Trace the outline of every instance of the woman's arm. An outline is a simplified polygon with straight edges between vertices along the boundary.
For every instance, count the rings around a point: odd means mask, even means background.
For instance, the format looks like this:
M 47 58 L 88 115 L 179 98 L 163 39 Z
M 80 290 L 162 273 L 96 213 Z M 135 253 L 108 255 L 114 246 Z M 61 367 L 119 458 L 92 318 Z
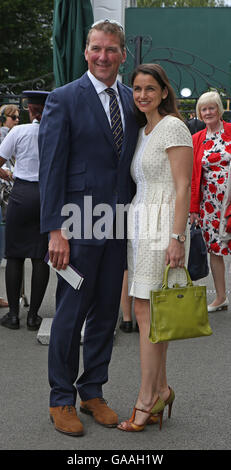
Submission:
M 2 157 L 0 157 L 0 178 L 1 178 L 8 181 L 11 180 L 10 174 L 5 170 L 1 168 L 2 166 L 3 165 L 4 165 L 7 160 Z
M 167 150 L 176 191 L 175 212 L 174 216 L 173 233 L 180 234 L 185 232 L 189 212 L 191 192 L 191 182 L 193 162 L 193 152 L 191 147 L 182 146 L 180 147 L 172 147 L 167 149 Z M 173 268 L 178 266 L 183 267 L 185 263 L 185 248 L 184 244 L 174 239 L 171 239 L 166 252 L 166 264 L 169 264 Z

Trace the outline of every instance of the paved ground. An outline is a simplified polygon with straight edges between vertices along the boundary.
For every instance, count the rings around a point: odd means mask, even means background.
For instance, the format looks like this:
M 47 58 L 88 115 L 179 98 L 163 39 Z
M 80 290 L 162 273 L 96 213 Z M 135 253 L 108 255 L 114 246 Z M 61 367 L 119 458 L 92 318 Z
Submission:
M 81 415 L 86 431 L 85 436 L 79 438 L 69 437 L 56 432 L 50 422 L 48 412 L 49 387 L 47 379 L 47 361 L 48 347 L 38 342 L 37 333 L 26 331 L 26 316 L 27 310 L 22 304 L 21 311 L 21 329 L 16 331 L 9 330 L 0 326 L 0 394 L 1 398 L 0 415 L 0 450 L 68 450 L 76 452 L 94 450 L 172 450 L 226 450 L 231 448 L 230 414 L 231 368 L 230 335 L 231 318 L 229 310 L 209 315 L 213 333 L 211 337 L 175 342 L 170 345 L 168 357 L 168 381 L 177 394 L 170 421 L 165 414 L 162 432 L 155 426 L 148 426 L 143 433 L 123 433 L 116 429 L 107 429 L 96 424 L 90 416 Z M 140 379 L 139 356 L 139 333 L 125 334 L 118 329 L 116 334 L 110 372 L 110 381 L 104 388 L 104 395 L 108 402 L 118 413 L 121 420 L 129 417 L 137 396 Z M 52 317 L 54 313 L 56 277 L 52 272 L 48 288 L 40 313 L 45 318 Z M 5 295 L 4 280 L 4 261 L 0 268 L 0 294 Z M 210 275 L 206 280 L 209 302 L 213 297 L 213 285 Z M 26 295 L 29 295 L 30 262 L 26 261 Z M 227 267 L 227 285 L 228 295 L 231 301 L 230 263 Z M 0 313 L 0 318 L 7 311 L 2 309 Z

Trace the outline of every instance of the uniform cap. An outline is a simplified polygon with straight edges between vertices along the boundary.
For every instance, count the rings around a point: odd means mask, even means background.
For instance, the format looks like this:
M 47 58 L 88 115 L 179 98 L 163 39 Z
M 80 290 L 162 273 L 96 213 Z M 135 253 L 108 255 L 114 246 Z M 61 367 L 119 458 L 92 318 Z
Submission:
M 27 98 L 28 105 L 29 104 L 39 104 L 44 105 L 47 97 L 50 94 L 48 93 L 50 92 L 46 91 L 30 90 L 26 90 L 22 92 L 22 98 Z

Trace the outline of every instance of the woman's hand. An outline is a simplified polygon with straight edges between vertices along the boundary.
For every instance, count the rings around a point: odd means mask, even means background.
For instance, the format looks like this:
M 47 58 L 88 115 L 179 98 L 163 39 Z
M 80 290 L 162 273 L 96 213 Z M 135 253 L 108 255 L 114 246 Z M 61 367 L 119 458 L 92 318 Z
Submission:
M 11 179 L 10 174 L 9 176 L 8 171 L 4 170 L 5 169 L 0 168 L 0 178 L 1 178 L 5 180 L 10 181 Z
M 182 267 L 183 269 L 185 262 L 185 248 L 184 243 L 182 243 L 174 239 L 171 239 L 171 240 L 168 247 L 166 251 L 166 257 L 165 259 L 166 265 L 170 264 L 170 267 L 173 268 Z
M 197 226 L 200 222 L 200 217 L 199 213 L 191 213 L 190 216 L 190 222 L 192 225 L 195 221 L 195 223 Z
M 60 230 L 55 230 L 50 232 L 49 251 L 49 256 L 53 267 L 59 270 L 62 269 L 66 269 L 69 263 L 70 249 L 68 240 L 64 237 L 63 232 Z
M 13 181 L 14 179 L 13 178 L 13 174 L 11 170 L 5 169 L 7 170 L 5 170 L 9 178 L 9 181 Z
M 229 205 L 226 209 L 224 216 L 226 219 L 227 217 L 227 223 L 225 231 L 228 233 L 231 233 L 231 204 L 229 204 Z

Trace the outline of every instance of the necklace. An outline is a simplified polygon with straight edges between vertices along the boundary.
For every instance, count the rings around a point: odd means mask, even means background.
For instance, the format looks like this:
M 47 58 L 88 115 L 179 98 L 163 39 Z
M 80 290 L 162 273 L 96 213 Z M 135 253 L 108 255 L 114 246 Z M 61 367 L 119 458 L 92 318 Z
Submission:
M 147 124 L 145 127 L 145 135 L 147 135 L 151 133 L 155 126 L 154 124 L 154 126 L 150 126 L 150 128 L 148 128 Z
M 152 123 L 149 124 L 148 121 L 144 129 L 145 133 L 145 135 L 146 135 L 150 134 L 153 130 L 159 123 L 163 118 L 164 117 L 159 117 L 161 118 L 157 120 L 154 124 Z

